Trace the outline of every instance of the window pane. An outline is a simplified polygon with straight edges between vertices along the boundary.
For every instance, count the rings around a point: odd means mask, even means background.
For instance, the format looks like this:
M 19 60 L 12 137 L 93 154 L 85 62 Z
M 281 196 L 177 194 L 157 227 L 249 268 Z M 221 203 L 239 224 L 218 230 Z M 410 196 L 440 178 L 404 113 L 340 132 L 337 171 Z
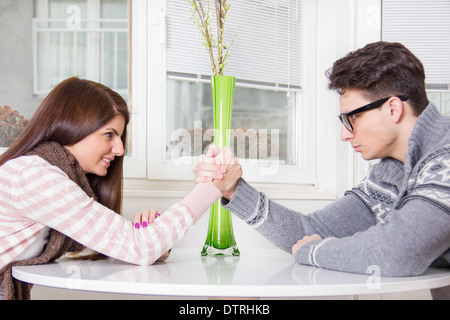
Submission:
M 74 1 L 68 0 L 49 0 L 48 16 L 42 15 L 35 20 L 35 29 L 36 49 L 34 53 L 36 61 L 34 69 L 36 76 L 35 81 L 35 94 L 46 94 L 58 83 L 68 77 L 74 75 L 103 83 L 126 97 L 128 93 L 128 15 L 128 0 L 106 1 L 78 0 Z
M 235 153 L 240 158 L 266 160 L 264 159 L 279 160 L 286 164 L 294 164 L 292 152 L 294 150 L 292 136 L 294 138 L 292 121 L 295 108 L 296 93 L 292 91 L 290 99 L 285 91 L 268 90 L 236 86 L 234 98 L 232 121 L 231 144 Z M 181 157 L 197 156 L 206 151 L 207 146 L 213 141 L 213 113 L 211 87 L 209 83 L 169 79 L 167 83 L 167 106 L 166 159 L 177 159 Z
M 75 18 L 75 16 L 79 17 L 81 19 L 87 19 L 87 0 L 49 0 L 48 17 L 63 19 L 67 18 L 69 12 L 71 17 Z M 70 21 L 66 21 L 69 23 L 76 23 L 75 19 L 70 18 Z M 79 9 L 75 15 L 75 7 Z
M 427 93 L 428 99 L 434 103 L 441 112 L 442 113 L 446 115 L 450 115 L 450 93 L 448 90 L 444 91 L 434 91 L 428 90 Z
M 0 61 L 3 76 L 0 82 L 0 147 L 8 147 L 23 129 L 27 119 L 31 118 L 38 106 L 55 85 L 67 78 L 75 76 L 103 83 L 120 93 L 124 98 L 128 98 L 128 59 L 129 41 L 128 0 L 28 0 L 16 1 L 0 1 L 0 13 L 1 21 L 0 36 L 1 40 Z
M 109 32 L 104 34 L 103 43 L 103 49 L 102 53 L 104 64 L 102 78 L 102 82 L 109 87 L 114 88 L 120 93 L 126 97 L 128 93 L 128 71 L 129 67 L 128 60 L 129 49 L 128 12 L 128 0 L 101 0 L 101 17 L 104 21 L 101 25 L 102 29 L 121 30 L 120 32 Z M 110 48 L 114 48 L 113 52 Z

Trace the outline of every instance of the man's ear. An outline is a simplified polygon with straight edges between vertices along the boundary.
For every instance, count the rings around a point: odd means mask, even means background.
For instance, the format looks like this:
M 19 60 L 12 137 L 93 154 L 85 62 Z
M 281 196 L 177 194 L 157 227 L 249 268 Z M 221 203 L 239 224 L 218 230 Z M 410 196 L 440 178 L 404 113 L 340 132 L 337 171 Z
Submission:
M 393 97 L 388 100 L 388 104 L 390 113 L 391 119 L 394 123 L 399 123 L 403 116 L 405 111 L 403 102 L 397 97 Z

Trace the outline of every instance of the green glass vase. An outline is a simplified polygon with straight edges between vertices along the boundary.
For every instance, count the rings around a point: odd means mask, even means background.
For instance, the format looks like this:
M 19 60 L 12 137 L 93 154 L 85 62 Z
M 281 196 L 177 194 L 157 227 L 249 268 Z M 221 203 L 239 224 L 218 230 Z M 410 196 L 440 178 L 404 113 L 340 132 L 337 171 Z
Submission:
M 230 76 L 212 76 L 211 81 L 213 104 L 214 130 L 214 143 L 220 148 L 230 145 L 230 135 L 232 112 L 235 84 L 235 78 Z M 207 237 L 201 253 L 202 256 L 211 255 L 230 255 L 239 256 L 240 253 L 235 240 L 232 223 L 232 218 L 230 212 L 222 207 L 219 200 L 213 204 L 210 210 L 210 214 Z

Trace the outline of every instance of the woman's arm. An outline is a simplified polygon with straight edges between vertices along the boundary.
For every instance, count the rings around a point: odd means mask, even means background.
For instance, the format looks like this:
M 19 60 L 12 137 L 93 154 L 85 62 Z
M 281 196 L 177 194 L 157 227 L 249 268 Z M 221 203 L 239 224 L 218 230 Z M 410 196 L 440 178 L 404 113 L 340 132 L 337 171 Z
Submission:
M 152 263 L 175 244 L 221 195 L 220 189 L 212 183 L 198 184 L 186 198 L 171 207 L 152 224 L 147 228 L 136 229 L 132 223 L 89 197 L 71 180 L 59 169 L 43 161 L 38 165 L 28 166 L 19 174 L 20 180 L 14 187 L 15 191 L 12 197 L 11 205 L 18 214 L 35 222 L 59 231 L 78 242 L 96 251 L 108 256 L 135 264 L 148 265 Z

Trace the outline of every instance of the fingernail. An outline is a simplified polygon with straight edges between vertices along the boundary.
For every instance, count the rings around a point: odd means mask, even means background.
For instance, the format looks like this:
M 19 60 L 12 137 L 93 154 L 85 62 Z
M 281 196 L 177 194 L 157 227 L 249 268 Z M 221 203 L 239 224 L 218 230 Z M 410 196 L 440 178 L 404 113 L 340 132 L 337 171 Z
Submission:
M 153 223 L 154 222 L 154 218 L 150 217 L 149 219 L 149 223 Z
M 142 224 L 143 229 L 144 228 L 147 228 L 147 222 L 144 221 Z
M 135 223 L 135 229 L 140 229 L 140 224 L 139 223 Z
M 162 213 L 158 213 L 157 212 L 156 217 L 159 217 L 161 214 Z
M 225 167 L 221 167 L 221 173 L 226 173 L 227 169 Z

